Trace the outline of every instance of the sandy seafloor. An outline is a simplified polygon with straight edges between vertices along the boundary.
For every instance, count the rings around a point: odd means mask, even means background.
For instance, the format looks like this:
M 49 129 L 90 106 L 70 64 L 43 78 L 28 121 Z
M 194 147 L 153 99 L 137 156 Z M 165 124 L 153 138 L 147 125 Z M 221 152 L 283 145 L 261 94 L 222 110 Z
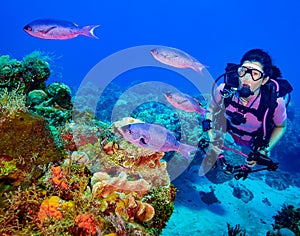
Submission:
M 177 196 L 175 202 L 175 209 L 162 234 L 163 236 L 176 235 L 180 236 L 195 235 L 204 235 L 217 236 L 228 235 L 227 230 L 227 221 L 232 227 L 239 223 L 242 228 L 246 229 L 246 235 L 254 235 L 265 236 L 268 230 L 272 230 L 272 224 L 274 224 L 274 220 L 272 216 L 276 215 L 278 210 L 282 208 L 283 204 L 290 204 L 299 207 L 300 197 L 300 189 L 295 186 L 290 186 L 284 190 L 278 190 L 267 185 L 263 179 L 252 176 L 243 181 L 242 179 L 238 180 L 233 179 L 221 184 L 214 184 L 205 177 L 198 176 L 198 171 L 197 166 L 193 166 L 189 171 L 185 171 L 177 178 L 172 182 L 178 189 Z M 245 187 L 252 192 L 254 196 L 252 200 L 246 203 L 233 195 L 233 186 Z M 207 205 L 201 200 L 200 191 L 206 192 L 210 192 L 213 188 L 215 195 L 220 202 Z M 295 178 L 299 178 L 299 175 L 295 175 Z

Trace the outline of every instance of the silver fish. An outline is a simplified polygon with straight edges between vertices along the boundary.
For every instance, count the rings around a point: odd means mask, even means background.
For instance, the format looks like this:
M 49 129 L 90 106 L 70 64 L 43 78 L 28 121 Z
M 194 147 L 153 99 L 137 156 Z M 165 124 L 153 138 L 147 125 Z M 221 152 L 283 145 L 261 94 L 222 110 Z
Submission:
M 181 143 L 182 142 L 177 141 L 173 133 L 164 127 L 160 125 L 145 123 L 133 123 L 121 127 L 119 131 L 123 137 L 123 138 L 132 143 L 139 146 L 144 147 L 157 152 L 165 152 L 174 151 L 178 152 L 187 159 L 190 160 L 191 152 L 197 151 L 197 147 Z
M 170 104 L 179 109 L 188 112 L 196 112 L 200 114 L 200 115 L 204 117 L 204 115 L 210 111 L 206 109 L 201 107 L 201 105 L 199 101 L 187 94 L 181 93 L 180 92 L 172 93 L 169 92 L 165 94 L 165 97 Z
M 24 27 L 24 31 L 33 36 L 38 38 L 54 40 L 65 40 L 77 37 L 78 35 L 82 35 L 96 39 L 99 38 L 93 34 L 95 33 L 93 32 L 95 28 L 99 27 L 99 25 L 90 25 L 82 27 L 78 27 L 78 25 L 72 22 L 62 20 L 52 19 L 39 19 L 31 22 L 25 26 Z
M 186 53 L 178 49 L 169 47 L 159 47 L 151 50 L 150 52 L 155 59 L 164 64 L 172 66 L 178 68 L 190 68 L 194 70 L 199 73 L 201 73 L 202 69 L 206 67 L 203 65 L 195 59 Z

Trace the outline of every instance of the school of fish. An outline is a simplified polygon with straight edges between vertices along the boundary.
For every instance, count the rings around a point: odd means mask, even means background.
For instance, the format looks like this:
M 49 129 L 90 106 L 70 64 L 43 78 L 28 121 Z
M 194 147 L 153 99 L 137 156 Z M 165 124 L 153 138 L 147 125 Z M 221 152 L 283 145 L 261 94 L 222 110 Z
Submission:
M 182 143 L 178 141 L 171 131 L 160 125 L 145 123 L 132 123 L 134 124 L 125 125 L 119 130 L 124 139 L 138 146 L 144 147 L 159 152 L 164 152 L 175 151 L 179 153 L 187 159 L 191 161 L 191 153 L 197 151 L 197 147 Z M 94 34 L 94 30 L 100 25 L 89 25 L 81 27 L 74 23 L 69 21 L 57 19 L 38 19 L 26 24 L 23 28 L 25 32 L 34 37 L 49 40 L 66 40 L 74 38 L 80 35 L 89 37 L 95 39 L 99 38 Z M 167 65 L 178 68 L 190 68 L 199 73 L 206 67 L 186 53 L 178 49 L 169 47 L 158 47 L 151 50 L 150 52 L 155 59 L 160 62 Z M 182 93 L 166 93 L 165 97 L 170 104 L 177 108 L 187 112 L 196 112 L 203 116 L 209 111 L 201 107 L 201 104 L 194 98 L 189 95 Z

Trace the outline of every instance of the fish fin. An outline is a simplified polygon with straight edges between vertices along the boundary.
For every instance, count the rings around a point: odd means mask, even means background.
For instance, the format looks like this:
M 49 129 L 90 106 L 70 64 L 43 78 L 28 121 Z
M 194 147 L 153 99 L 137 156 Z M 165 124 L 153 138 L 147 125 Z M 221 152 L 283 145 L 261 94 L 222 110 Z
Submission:
M 58 27 L 56 26 L 51 26 L 53 27 L 49 27 L 48 29 L 41 31 L 43 34 L 47 34 L 52 30 Z
M 211 111 L 206 109 L 200 108 L 199 112 L 197 109 L 197 113 L 201 115 L 203 117 L 205 117 L 206 112 L 207 113 L 211 113 L 209 112 Z
M 188 102 L 188 99 L 184 99 L 180 101 L 178 101 L 178 104 L 182 104 Z
M 142 146 L 148 146 L 148 140 L 145 136 L 141 136 L 139 139 L 139 144 Z
M 79 31 L 81 31 L 80 34 L 91 38 L 98 39 L 98 37 L 94 35 L 94 29 L 100 26 L 101 25 L 88 25 L 90 26 L 85 26 Z
M 188 160 L 191 160 L 191 152 L 195 152 L 199 149 L 197 147 L 186 144 L 182 144 L 182 143 L 179 145 L 178 152 Z
M 193 98 L 194 101 L 201 107 L 202 107 L 202 104 L 195 98 Z

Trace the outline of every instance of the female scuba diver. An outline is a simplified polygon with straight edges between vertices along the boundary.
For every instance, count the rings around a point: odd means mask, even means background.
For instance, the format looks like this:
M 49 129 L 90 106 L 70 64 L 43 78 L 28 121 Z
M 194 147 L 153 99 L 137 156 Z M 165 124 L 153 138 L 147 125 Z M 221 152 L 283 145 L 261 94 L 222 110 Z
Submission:
M 270 162 L 258 161 L 254 158 L 247 158 L 245 167 L 253 167 L 257 164 L 267 165 L 274 164 L 269 157 L 271 151 L 281 138 L 286 130 L 286 122 L 287 118 L 286 107 L 286 102 L 283 96 L 293 90 L 287 81 L 279 79 L 281 75 L 280 69 L 272 64 L 272 60 L 268 53 L 260 49 L 252 49 L 244 54 L 239 65 L 231 64 L 231 68 L 227 66 L 226 71 L 229 78 L 218 86 L 213 96 L 213 100 L 210 107 L 210 113 L 205 117 L 212 121 L 212 129 L 208 130 L 208 135 L 210 139 L 210 152 L 213 151 L 217 157 L 212 161 L 219 159 L 223 165 L 227 163 L 223 156 L 223 147 L 224 138 L 228 133 L 232 140 L 242 148 L 244 154 L 246 149 L 248 152 L 257 153 Z M 286 89 L 282 87 L 280 81 L 284 81 Z M 205 159 L 209 157 L 208 151 Z M 234 172 L 231 168 L 228 172 Z

